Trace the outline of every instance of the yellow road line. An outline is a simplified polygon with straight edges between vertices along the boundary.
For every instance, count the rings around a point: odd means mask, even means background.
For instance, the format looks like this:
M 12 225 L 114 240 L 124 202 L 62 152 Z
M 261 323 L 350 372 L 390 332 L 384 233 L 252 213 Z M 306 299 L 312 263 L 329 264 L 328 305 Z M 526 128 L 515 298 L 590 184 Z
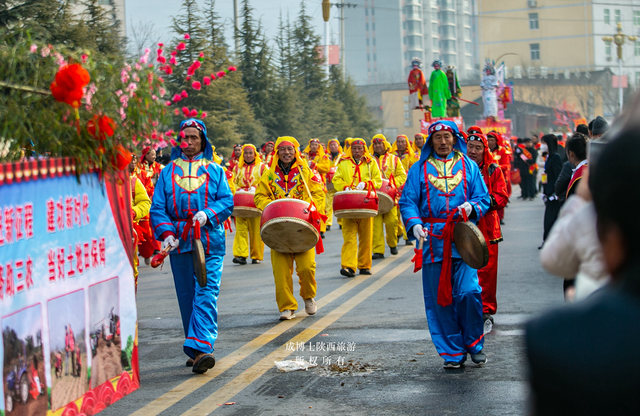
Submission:
M 208 415 L 217 409 L 219 404 L 227 402 L 274 366 L 274 361 L 281 361 L 294 351 L 287 351 L 286 346 L 289 342 L 298 343 L 306 343 L 319 333 L 376 292 L 412 265 L 408 262 L 403 262 L 365 289 L 355 295 L 320 319 L 314 322 L 299 334 L 288 341 L 279 348 L 262 359 L 238 376 L 183 414 L 189 416 Z
M 219 360 L 214 368 L 202 375 L 192 377 L 178 385 L 135 412 L 131 416 L 154 416 L 159 414 L 224 372 L 234 366 L 257 350 L 303 321 L 308 316 L 302 312 L 295 320 L 283 321 Z M 358 275 L 316 302 L 319 310 L 373 276 Z M 403 258 L 406 252 L 410 251 L 406 246 L 399 250 L 398 255 L 384 259 L 371 269 L 374 274 L 394 262 Z

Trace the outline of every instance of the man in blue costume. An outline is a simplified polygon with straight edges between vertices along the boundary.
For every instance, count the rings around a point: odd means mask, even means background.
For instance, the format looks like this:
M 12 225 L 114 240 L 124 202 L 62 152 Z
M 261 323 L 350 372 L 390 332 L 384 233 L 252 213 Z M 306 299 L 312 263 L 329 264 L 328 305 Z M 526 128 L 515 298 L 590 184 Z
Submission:
M 411 238 L 424 239 L 422 258 L 424 300 L 430 333 L 438 354 L 445 359 L 444 368 L 458 368 L 466 361 L 467 353 L 471 354 L 472 361 L 480 366 L 487 362 L 483 350 L 483 330 L 481 289 L 476 270 L 465 264 L 453 244 L 453 228 L 456 222 L 466 217 L 476 221 L 486 213 L 490 205 L 490 197 L 478 166 L 466 156 L 466 143 L 453 122 L 439 121 L 429 127 L 429 135 L 422 149 L 420 160 L 410 170 L 399 204 L 407 232 Z
M 151 222 L 156 239 L 162 242 L 163 248 L 170 246 L 170 261 L 186 339 L 182 349 L 190 357 L 186 366 L 193 366 L 192 372 L 201 374 L 214 367 L 215 359 L 212 354 L 218 330 L 217 317 L 217 302 L 225 252 L 225 242 L 224 221 L 231 215 L 233 208 L 233 198 L 223 168 L 212 161 L 213 151 L 206 135 L 206 127 L 200 120 L 188 119 L 180 124 L 182 142 L 187 144 L 185 148 L 177 147 L 172 149 L 171 162 L 161 171 L 156 186 L 151 209 Z M 197 223 L 201 229 L 200 236 L 204 249 L 207 277 L 203 288 L 197 282 L 192 255 L 192 240 L 198 231 Z

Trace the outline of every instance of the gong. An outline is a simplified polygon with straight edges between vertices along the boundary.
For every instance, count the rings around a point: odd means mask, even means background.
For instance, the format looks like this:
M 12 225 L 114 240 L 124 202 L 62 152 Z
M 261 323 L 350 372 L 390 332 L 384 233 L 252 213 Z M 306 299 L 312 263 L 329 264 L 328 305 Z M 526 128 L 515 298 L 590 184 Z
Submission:
M 476 225 L 469 221 L 457 223 L 454 228 L 454 243 L 458 252 L 465 263 L 475 269 L 480 269 L 488 264 L 489 255 L 487 243 L 482 233 Z
M 192 241 L 192 256 L 194 268 L 197 280 L 200 287 L 206 287 L 207 283 L 207 277 L 204 248 L 201 240 L 194 238 Z

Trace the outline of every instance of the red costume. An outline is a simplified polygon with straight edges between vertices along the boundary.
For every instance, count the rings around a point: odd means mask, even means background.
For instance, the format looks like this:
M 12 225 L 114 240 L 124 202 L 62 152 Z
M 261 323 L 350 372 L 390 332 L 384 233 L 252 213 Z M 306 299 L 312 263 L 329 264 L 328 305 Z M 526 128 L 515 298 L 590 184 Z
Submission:
M 422 70 L 415 66 L 411 71 L 408 78 L 408 83 L 410 94 L 418 92 L 418 100 L 420 105 L 424 104 L 423 103 L 422 99 L 424 96 L 428 96 L 428 90 L 427 83 Z
M 137 242 L 139 254 L 144 258 L 147 259 L 153 256 L 155 250 L 160 250 L 160 244 L 154 237 L 150 227 L 150 214 L 147 214 L 134 225 L 137 235 Z M 138 178 L 143 185 L 150 199 L 153 200 L 153 195 L 155 187 L 151 179 L 144 168 L 137 167 L 132 176 Z M 132 181 L 132 193 L 135 198 L 135 181 Z M 146 153 L 143 151 L 143 158 Z
M 497 302 L 496 297 L 498 262 L 498 243 L 503 240 L 498 214 L 498 210 L 503 209 L 508 202 L 507 185 L 500 166 L 496 164 L 490 151 L 486 137 L 481 134 L 470 134 L 469 141 L 480 138 L 485 147 L 484 154 L 484 160 L 480 169 L 490 196 L 490 208 L 484 216 L 480 218 L 478 225 L 487 243 L 489 251 L 489 263 L 483 268 L 478 270 L 478 278 L 482 289 L 483 313 L 493 315 L 497 310 Z
M 509 199 L 512 193 L 511 174 L 511 152 L 501 134 L 495 132 L 491 132 L 486 135 L 496 137 L 497 147 L 493 150 L 491 150 L 494 160 L 499 166 L 503 174 L 506 185 L 507 196 Z M 504 207 L 497 210 L 500 221 L 504 219 Z

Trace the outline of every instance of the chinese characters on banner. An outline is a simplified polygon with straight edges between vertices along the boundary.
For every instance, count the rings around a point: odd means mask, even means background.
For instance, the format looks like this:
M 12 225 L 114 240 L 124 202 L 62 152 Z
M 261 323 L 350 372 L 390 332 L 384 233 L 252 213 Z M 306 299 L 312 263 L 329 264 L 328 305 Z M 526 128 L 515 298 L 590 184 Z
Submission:
M 476 125 L 482 129 L 485 134 L 491 131 L 495 131 L 501 134 L 505 140 L 510 140 L 512 135 L 512 120 L 508 119 L 496 121 L 491 121 L 489 125 L 486 119 L 481 120 L 477 120 Z
M 136 330 L 137 325 L 133 275 L 127 247 L 121 236 L 126 225 L 118 224 L 116 218 L 129 218 L 130 214 L 113 216 L 112 206 L 130 207 L 128 181 L 107 176 L 101 180 L 95 172 L 76 177 L 71 159 L 52 159 L 0 165 L 0 320 L 2 327 L 3 385 L 0 409 L 4 414 L 61 415 L 65 412 L 94 414 L 139 387 Z M 30 389 L 19 388 L 24 376 L 29 381 Z

